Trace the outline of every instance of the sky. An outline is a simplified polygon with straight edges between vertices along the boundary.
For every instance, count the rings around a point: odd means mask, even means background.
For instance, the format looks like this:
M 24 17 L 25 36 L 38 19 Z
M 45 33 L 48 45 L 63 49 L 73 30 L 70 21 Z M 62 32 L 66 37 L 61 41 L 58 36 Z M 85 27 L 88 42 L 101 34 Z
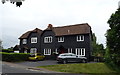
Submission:
M 107 22 L 113 12 L 114 13 L 118 8 L 118 3 L 120 0 L 25 0 L 22 5 L 21 7 L 16 7 L 16 5 L 8 2 L 4 4 L 0 3 L 0 38 L 3 42 L 2 44 L 4 48 L 8 48 L 13 47 L 17 44 L 19 45 L 19 40 L 18 38 L 24 33 L 30 30 L 32 30 L 36 28 L 42 29 L 43 30 L 47 28 L 48 24 L 52 24 L 54 27 L 61 26 L 72 25 L 76 24 L 87 23 L 91 26 L 93 34 L 94 32 L 97 38 L 97 43 L 106 45 L 106 39 L 105 34 L 107 30 L 108 28 L 109 30 L 109 24 L 108 26 Z

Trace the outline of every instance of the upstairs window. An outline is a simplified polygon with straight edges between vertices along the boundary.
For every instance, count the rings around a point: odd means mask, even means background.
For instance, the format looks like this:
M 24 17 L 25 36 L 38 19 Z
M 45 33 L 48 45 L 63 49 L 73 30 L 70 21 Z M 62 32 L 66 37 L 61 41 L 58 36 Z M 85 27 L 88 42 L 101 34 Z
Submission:
M 64 37 L 58 37 L 58 42 L 64 42 Z
M 32 37 L 31 39 L 31 43 L 37 43 L 37 37 Z
M 23 41 L 23 44 L 27 44 L 27 39 L 23 39 L 22 43 Z
M 44 43 L 52 43 L 52 36 L 48 36 L 50 37 L 44 37 Z
M 84 41 L 84 35 L 78 35 L 77 37 L 77 41 Z

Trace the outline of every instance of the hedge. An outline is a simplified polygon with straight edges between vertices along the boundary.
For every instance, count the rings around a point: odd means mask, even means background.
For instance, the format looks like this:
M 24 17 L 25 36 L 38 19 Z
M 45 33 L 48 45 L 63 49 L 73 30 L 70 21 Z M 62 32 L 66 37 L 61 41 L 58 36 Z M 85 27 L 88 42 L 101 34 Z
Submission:
M 2 49 L 2 52 L 13 53 L 14 51 L 10 49 Z
M 1 55 L 2 53 L 2 61 L 15 62 L 21 61 L 25 61 L 28 60 L 29 54 L 27 53 L 12 53 L 0 52 Z

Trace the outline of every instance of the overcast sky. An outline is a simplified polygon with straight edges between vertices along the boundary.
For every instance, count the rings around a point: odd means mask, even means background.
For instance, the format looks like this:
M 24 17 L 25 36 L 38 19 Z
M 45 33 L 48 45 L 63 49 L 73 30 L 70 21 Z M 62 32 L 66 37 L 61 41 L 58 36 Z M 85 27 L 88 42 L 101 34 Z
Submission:
M 0 39 L 2 39 L 4 48 L 8 48 L 17 44 L 19 44 L 19 40 L 18 38 L 24 33 L 29 30 L 32 30 L 36 28 L 36 27 L 42 29 L 42 30 L 46 28 L 47 28 L 48 24 L 51 24 L 56 27 L 57 26 L 62 26 L 75 24 L 88 23 L 92 28 L 93 34 L 94 32 L 97 37 L 97 42 L 105 45 L 106 44 L 106 40 L 105 35 L 107 29 L 109 29 L 109 25 L 107 24 L 107 20 L 110 18 L 111 14 L 115 12 L 116 11 L 118 7 L 118 3 L 120 0 L 25 0 L 20 8 L 15 5 L 8 2 L 4 4 L 0 3 L 0 27 L 2 30 L 2 32 L 0 31 Z M 2 36 L 1 34 L 2 33 Z

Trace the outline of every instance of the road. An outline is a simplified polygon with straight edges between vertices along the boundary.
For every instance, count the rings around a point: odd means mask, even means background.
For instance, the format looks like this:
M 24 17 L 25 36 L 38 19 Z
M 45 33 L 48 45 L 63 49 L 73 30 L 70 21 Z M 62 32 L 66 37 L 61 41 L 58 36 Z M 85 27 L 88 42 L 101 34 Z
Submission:
M 54 65 L 58 65 L 57 61 L 55 60 L 46 60 L 42 61 L 29 61 L 21 62 L 17 63 L 19 62 L 15 63 L 16 64 L 23 65 L 33 67 L 41 66 Z M 77 64 L 75 63 L 66 63 L 69 64 Z M 95 62 L 88 62 L 91 63 L 97 63 Z M 63 63 L 58 63 L 61 64 Z
M 51 71 L 43 69 L 34 68 L 29 66 L 21 65 L 20 65 L 13 63 L 3 62 L 2 65 L 2 75 L 86 75 L 84 74 L 76 74 L 64 73 Z
M 1 75 L 2 71 L 2 61 L 0 61 L 0 75 Z
M 41 66 L 52 65 L 57 65 L 58 64 L 56 60 L 45 60 L 43 61 L 29 61 L 14 63 L 16 64 L 28 66 L 33 67 Z
M 40 71 L 32 70 L 28 69 L 28 66 L 23 66 L 9 63 L 4 62 L 3 64 L 2 62 L 2 71 L 3 75 L 5 73 L 43 73 Z

